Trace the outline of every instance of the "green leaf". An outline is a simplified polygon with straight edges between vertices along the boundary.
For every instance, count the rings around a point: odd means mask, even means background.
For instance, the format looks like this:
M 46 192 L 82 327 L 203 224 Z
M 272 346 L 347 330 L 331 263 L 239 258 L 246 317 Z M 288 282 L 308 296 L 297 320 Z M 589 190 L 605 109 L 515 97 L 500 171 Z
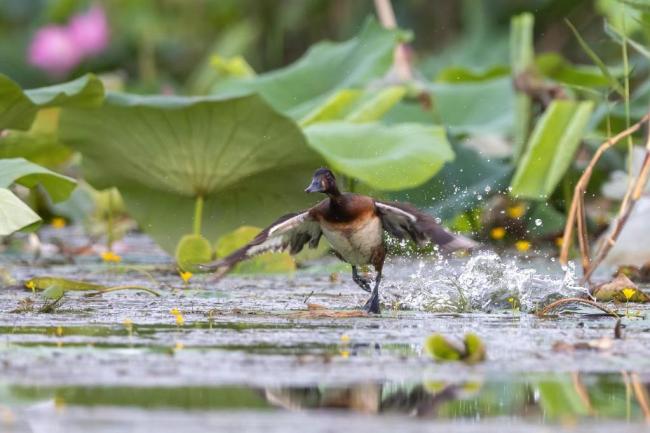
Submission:
M 439 72 L 435 81 L 440 82 L 454 84 L 465 82 L 480 82 L 494 79 L 509 75 L 510 71 L 509 66 L 498 65 L 482 70 L 476 70 L 463 67 L 453 66 L 448 67 Z
M 70 178 L 51 171 L 45 168 L 30 162 L 22 158 L 9 158 L 7 159 L 0 159 L 0 188 L 8 188 L 11 184 L 16 183 L 24 186 L 30 188 L 40 185 L 47 191 L 54 203 L 59 202 L 66 199 L 74 189 L 76 185 L 76 181 Z
M 534 16 L 528 12 L 511 18 L 510 33 L 510 61 L 512 74 L 514 79 L 523 74 L 529 74 L 533 73 L 534 48 L 533 43 L 533 38 Z M 513 112 L 513 138 L 514 144 L 513 161 L 518 161 L 525 150 L 525 144 L 528 137 L 530 126 L 532 102 L 530 96 L 523 92 L 517 92 L 515 99 L 515 108 Z
M 225 95 L 238 95 L 255 92 L 263 96 L 275 109 L 288 114 L 295 119 L 301 119 L 334 95 L 338 90 L 364 87 L 371 80 L 381 78 L 391 67 L 393 60 L 393 52 L 400 36 L 398 31 L 385 29 L 371 18 L 356 37 L 342 43 L 323 42 L 315 45 L 300 59 L 288 67 L 243 80 L 228 80 L 218 84 L 213 92 Z
M 354 110 L 346 116 L 345 120 L 350 122 L 359 123 L 371 122 L 379 120 L 392 108 L 403 99 L 407 92 L 406 86 L 393 86 L 382 90 Z
M 314 199 L 302 191 L 316 168 L 323 163 L 322 159 L 307 146 L 303 135 L 294 122 L 274 111 L 261 97 L 254 95 L 226 99 L 215 97 L 146 97 L 124 94 L 109 94 L 101 108 L 87 109 L 65 108 L 61 115 L 59 136 L 63 142 L 82 153 L 85 177 L 95 188 L 102 189 L 114 186 L 120 190 L 128 210 L 144 230 L 169 252 L 173 252 L 181 237 L 192 232 L 195 200 L 199 194 L 205 198 L 202 224 L 204 237 L 211 240 L 244 224 L 264 226 L 283 213 L 299 210 L 311 204 Z
M 47 299 L 50 299 L 54 300 L 59 299 L 63 296 L 65 291 L 64 290 L 61 286 L 54 285 L 47 288 L 42 292 L 42 296 Z
M 512 195 L 537 200 L 546 198 L 552 193 L 566 171 L 570 166 L 591 115 L 593 107 L 593 102 L 579 102 L 567 100 L 555 100 L 549 106 L 538 122 L 527 144 L 527 150 L 520 163 L 512 181 Z
M 0 188 L 0 236 L 6 236 L 14 232 L 22 229 L 40 221 L 40 217 L 28 206 L 6 188 Z
M 43 277 L 35 277 L 25 281 L 25 287 L 28 288 L 32 287 L 36 290 L 45 290 L 51 287 L 59 287 L 66 291 L 97 291 L 106 289 L 107 287 L 102 285 L 76 280 L 72 280 L 59 277 L 49 276 L 45 276 Z
M 17 129 L 24 130 L 29 129 L 39 109 L 48 107 L 61 106 L 92 107 L 100 105 L 104 96 L 104 90 L 101 81 L 91 74 L 69 82 L 46 87 L 23 91 L 18 84 L 5 75 L 0 74 L 0 129 Z
M 283 253 L 266 253 L 236 265 L 232 272 L 245 274 L 258 273 L 281 273 L 292 272 L 296 270 L 296 263 L 289 253 L 285 252 Z M 250 226 L 243 226 L 221 237 L 217 242 L 215 246 L 217 257 L 224 257 L 253 240 L 262 229 Z
M 320 153 L 334 170 L 358 179 L 373 188 L 384 190 L 396 190 L 415 187 L 425 182 L 441 169 L 445 162 L 453 160 L 454 154 L 448 142 L 443 128 L 412 123 L 387 126 L 380 124 L 356 124 L 344 122 L 328 122 L 308 126 L 304 131 L 311 147 Z
M 650 3 L 646 0 L 597 0 L 596 5 L 596 10 L 603 14 L 608 22 L 620 30 L 624 30 L 626 35 L 631 35 L 639 30 L 646 30 L 645 25 L 642 21 L 643 15 L 650 12 Z
M 534 15 L 530 13 L 524 13 L 515 16 L 511 19 L 510 50 L 512 72 L 515 75 L 526 72 L 533 64 L 534 56 L 533 37 Z
M 512 130 L 515 104 L 514 92 L 509 76 L 496 79 L 477 82 L 469 82 L 456 84 L 440 83 L 434 83 L 427 85 L 433 96 L 435 107 L 438 111 L 443 122 L 452 134 L 508 133 Z
M 339 119 L 341 118 L 341 114 L 362 95 L 362 91 L 354 89 L 341 89 L 333 94 L 320 105 L 315 108 L 300 121 L 300 125 L 304 127 L 314 123 Z
M 608 68 L 605 64 L 591 48 L 568 19 L 564 19 L 566 23 L 570 28 L 584 52 L 585 52 L 608 80 L 612 88 L 620 95 L 624 97 L 625 93 L 623 88 L 619 82 L 610 72 Z
M 463 349 L 449 341 L 443 336 L 439 334 L 434 334 L 426 338 L 424 345 L 424 348 L 427 354 L 437 360 L 448 361 L 453 361 L 460 360 L 463 355 Z
M 190 234 L 182 237 L 177 246 L 175 256 L 177 263 L 181 270 L 194 273 L 198 273 L 202 271 L 197 265 L 209 262 L 212 258 L 213 253 L 211 243 L 202 236 Z
M 556 53 L 549 52 L 540 55 L 536 58 L 535 63 L 538 71 L 546 77 L 550 78 L 556 81 L 575 86 L 598 87 L 608 87 L 609 81 L 597 68 L 583 65 L 573 65 L 568 62 L 560 55 Z
M 486 349 L 481 339 L 476 334 L 472 333 L 467 333 L 464 340 L 465 348 L 465 356 L 464 360 L 469 363 L 473 363 L 480 362 L 484 361 L 486 357 Z

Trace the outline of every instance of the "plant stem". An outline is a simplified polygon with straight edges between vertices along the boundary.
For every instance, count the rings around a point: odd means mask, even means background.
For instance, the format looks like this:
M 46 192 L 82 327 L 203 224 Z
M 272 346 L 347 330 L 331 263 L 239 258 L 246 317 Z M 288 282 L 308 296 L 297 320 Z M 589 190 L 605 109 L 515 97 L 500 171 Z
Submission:
M 559 307 L 568 304 L 584 304 L 596 308 L 613 317 L 620 318 L 620 316 L 614 311 L 610 310 L 603 306 L 593 301 L 585 299 L 579 298 L 564 298 L 551 303 L 545 307 L 539 312 L 537 313 L 538 317 L 542 317 L 547 316 L 550 312 Z
M 589 164 L 581 176 L 575 187 L 573 198 L 566 222 L 563 238 L 562 250 L 560 256 L 560 262 L 565 265 L 568 263 L 568 254 L 573 238 L 573 230 L 577 219 L 578 203 L 583 201 L 585 192 L 595 166 L 598 161 L 604 152 L 615 145 L 618 141 L 635 132 L 641 128 L 644 122 L 650 120 L 650 113 L 644 116 L 635 124 L 602 143 L 594 154 Z M 650 143 L 648 147 L 650 150 Z
M 196 198 L 194 215 L 193 226 L 193 234 L 201 236 L 201 228 L 203 211 L 204 203 L 204 199 L 202 195 L 198 195 Z
M 108 251 L 112 251 L 112 247 L 114 240 L 114 219 L 113 194 L 113 190 L 108 190 L 107 194 L 108 194 L 107 204 L 108 210 L 107 208 L 108 213 L 107 218 L 107 247 Z

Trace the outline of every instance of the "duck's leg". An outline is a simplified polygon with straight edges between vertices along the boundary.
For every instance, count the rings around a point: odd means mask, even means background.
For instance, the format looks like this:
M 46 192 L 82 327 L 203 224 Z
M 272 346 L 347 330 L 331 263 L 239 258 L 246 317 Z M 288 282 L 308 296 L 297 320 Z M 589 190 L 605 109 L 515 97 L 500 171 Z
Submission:
M 370 293 L 372 289 L 371 289 L 369 281 L 359 275 L 356 266 L 352 265 L 352 277 L 354 282 L 363 290 Z
M 375 283 L 372 291 L 370 297 L 366 303 L 363 308 L 366 312 L 374 314 L 380 314 L 379 295 L 378 290 L 382 277 L 382 273 L 383 265 L 385 257 L 385 249 L 382 244 L 380 249 L 373 254 L 373 265 L 375 268 L 377 274 L 375 279 Z

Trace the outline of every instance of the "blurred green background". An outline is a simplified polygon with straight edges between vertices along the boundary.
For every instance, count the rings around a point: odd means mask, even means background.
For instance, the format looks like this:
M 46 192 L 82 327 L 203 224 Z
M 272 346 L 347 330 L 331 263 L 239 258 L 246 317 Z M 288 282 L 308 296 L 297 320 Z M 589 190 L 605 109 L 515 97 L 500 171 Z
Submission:
M 373 0 L 108 0 L 95 3 L 83 0 L 3 0 L 0 5 L 0 70 L 28 88 L 51 83 L 53 79 L 27 62 L 28 45 L 36 30 L 47 23 L 65 23 L 70 16 L 94 4 L 101 5 L 107 12 L 111 30 L 110 45 L 102 55 L 84 62 L 68 75 L 77 76 L 84 72 L 119 71 L 126 77 L 129 86 L 151 91 L 166 85 L 178 89 L 194 76 L 208 54 L 214 51 L 223 56 L 242 54 L 257 72 L 272 70 L 295 61 L 313 44 L 323 39 L 344 40 L 356 35 L 367 17 L 375 14 Z M 537 52 L 560 52 L 571 61 L 589 62 L 562 19 L 569 18 L 603 59 L 620 60 L 619 48 L 602 33 L 602 16 L 621 6 L 613 0 L 462 0 L 394 0 L 393 5 L 399 26 L 414 33 L 413 47 L 423 72 L 431 78 L 442 68 L 451 64 L 458 66 L 485 67 L 508 63 L 508 36 L 511 17 L 526 10 L 535 14 L 535 43 Z M 638 25 L 629 20 L 628 26 Z

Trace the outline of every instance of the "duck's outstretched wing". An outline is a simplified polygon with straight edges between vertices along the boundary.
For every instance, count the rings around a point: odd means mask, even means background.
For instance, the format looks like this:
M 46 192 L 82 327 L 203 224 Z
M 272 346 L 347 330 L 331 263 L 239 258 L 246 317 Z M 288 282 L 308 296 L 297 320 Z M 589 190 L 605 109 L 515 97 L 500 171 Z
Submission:
M 375 201 L 375 205 L 378 213 L 381 219 L 384 230 L 390 234 L 400 239 L 409 239 L 422 246 L 430 242 L 437 244 L 445 251 L 449 252 L 460 249 L 469 249 L 476 248 L 479 244 L 472 240 L 463 236 L 451 233 L 447 231 L 436 222 L 434 218 L 409 204 L 394 202 L 389 202 Z
M 298 213 L 293 213 L 285 215 L 263 230 L 249 243 L 223 258 L 210 263 L 199 265 L 200 268 L 206 271 L 214 271 L 217 278 L 222 276 L 238 263 L 263 253 L 289 250 L 290 254 L 296 254 L 302 250 L 305 244 L 309 244 L 310 248 L 316 248 L 322 234 L 320 224 L 310 215 L 309 211 Z

